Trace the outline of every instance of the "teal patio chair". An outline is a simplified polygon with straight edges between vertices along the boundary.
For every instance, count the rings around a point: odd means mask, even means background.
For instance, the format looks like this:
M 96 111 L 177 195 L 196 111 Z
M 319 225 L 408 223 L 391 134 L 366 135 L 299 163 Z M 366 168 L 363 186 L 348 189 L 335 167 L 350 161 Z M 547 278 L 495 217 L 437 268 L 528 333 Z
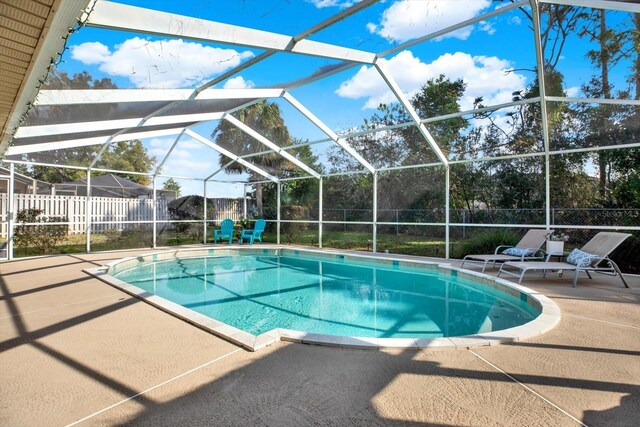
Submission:
M 255 224 L 253 229 L 243 229 L 240 238 L 240 244 L 246 239 L 248 239 L 251 245 L 254 243 L 254 240 L 259 240 L 262 244 L 262 235 L 264 231 L 266 223 L 264 219 L 258 219 Z
M 234 231 L 234 220 L 226 218 L 222 221 L 220 229 L 214 229 L 214 239 L 213 243 L 215 244 L 219 238 L 222 242 L 223 239 L 228 239 L 230 246 L 232 243 Z

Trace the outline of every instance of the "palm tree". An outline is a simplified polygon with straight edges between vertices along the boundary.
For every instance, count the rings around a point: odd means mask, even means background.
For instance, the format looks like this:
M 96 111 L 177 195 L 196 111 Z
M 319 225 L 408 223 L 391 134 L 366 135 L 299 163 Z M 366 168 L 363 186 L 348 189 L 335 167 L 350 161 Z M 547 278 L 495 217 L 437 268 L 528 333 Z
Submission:
M 289 145 L 291 140 L 288 129 L 285 124 L 278 105 L 264 100 L 236 112 L 236 118 L 269 140 L 281 147 Z M 212 137 L 216 143 L 237 155 L 245 155 L 265 151 L 266 147 L 252 137 L 228 122 L 223 120 L 212 132 Z M 283 157 L 276 153 L 271 153 L 249 159 L 250 162 L 261 168 L 268 170 L 281 168 L 284 163 L 288 163 Z M 261 176 L 238 163 L 234 163 L 225 169 L 228 173 L 239 174 L 245 172 L 250 174 L 250 180 L 257 180 L 262 178 Z M 258 211 L 262 213 L 263 205 L 262 184 L 256 184 L 256 202 Z M 221 157 L 219 161 L 221 167 L 228 163 L 228 159 Z

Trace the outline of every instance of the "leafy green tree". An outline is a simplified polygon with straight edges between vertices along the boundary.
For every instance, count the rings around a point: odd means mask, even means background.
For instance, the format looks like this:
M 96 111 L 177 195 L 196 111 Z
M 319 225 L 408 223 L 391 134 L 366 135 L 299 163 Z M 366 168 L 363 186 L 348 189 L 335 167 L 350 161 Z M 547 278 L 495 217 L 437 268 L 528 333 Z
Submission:
M 610 99 L 612 95 L 612 85 L 610 81 L 610 68 L 624 58 L 620 51 L 625 37 L 607 25 L 605 10 L 595 9 L 587 15 L 579 35 L 591 42 L 595 42 L 597 47 L 588 51 L 587 56 L 599 72 L 583 90 L 592 97 Z M 590 131 L 586 140 L 591 140 L 596 145 L 608 145 L 606 140 L 614 136 L 616 124 L 612 120 L 614 114 L 615 106 L 603 104 L 591 109 L 583 117 Z M 596 153 L 599 175 L 599 193 L 603 204 L 612 205 L 612 194 L 608 191 L 609 155 L 607 151 Z
M 278 105 L 264 100 L 236 112 L 237 119 L 280 147 L 290 146 L 291 139 Z M 261 143 L 243 131 L 224 119 L 212 132 L 212 137 L 216 143 L 237 155 L 253 154 L 258 152 L 265 151 L 266 147 Z M 288 162 L 277 152 L 250 158 L 248 161 L 265 170 L 279 169 Z M 248 173 L 252 181 L 263 180 L 262 176 L 238 163 L 234 163 L 226 168 L 227 173 L 235 174 Z M 263 184 L 256 184 L 256 203 L 259 212 L 263 212 Z M 228 163 L 228 159 L 221 157 L 219 166 L 223 167 Z
M 387 211 L 402 210 L 402 216 L 414 215 L 413 210 L 443 207 L 445 198 L 444 177 L 442 168 L 417 168 L 380 173 L 378 180 L 378 207 L 382 215 Z M 433 163 L 439 162 L 436 155 L 415 126 L 408 126 L 371 134 L 369 133 L 347 139 L 350 145 L 377 168 Z M 412 105 L 420 117 L 431 117 L 460 111 L 459 100 L 466 87 L 462 80 L 451 81 L 442 75 L 426 82 L 411 100 Z M 462 118 L 455 118 L 426 125 L 445 155 L 466 150 L 462 147 L 469 142 L 464 135 L 464 131 L 467 127 L 467 121 Z M 342 184 L 335 186 L 335 193 L 330 189 L 325 190 L 329 199 L 336 205 L 371 209 L 371 195 L 366 193 L 350 190 L 355 182 L 362 181 L 366 185 L 370 185 L 371 178 L 364 175 L 355 175 L 331 179 Z M 397 104 L 386 105 L 382 104 L 374 114 L 362 124 L 361 130 L 391 126 L 412 121 L 405 108 Z M 332 166 L 332 171 L 351 170 L 361 168 L 351 156 L 336 145 L 329 153 L 329 162 Z
M 314 220 L 318 218 L 319 196 L 319 185 L 318 180 L 311 178 L 281 181 L 281 219 L 296 220 Z M 317 172 L 322 174 L 324 169 L 319 163 L 319 159 L 307 144 L 288 151 L 288 152 Z M 264 209 L 266 218 L 277 218 L 277 184 L 268 183 L 263 186 Z M 295 242 L 300 233 L 308 227 L 306 223 L 282 223 L 281 230 L 290 242 Z M 291 178 L 307 176 L 306 172 L 299 168 L 294 166 L 285 168 L 280 173 L 280 178 Z M 309 141 L 294 139 L 292 145 L 300 145 Z
M 181 193 L 181 187 L 179 183 L 172 178 L 168 178 L 164 183 L 163 186 L 163 190 L 172 191 L 176 192 L 175 193 L 176 198 L 180 197 Z
M 139 139 L 123 142 L 118 142 L 111 146 L 103 153 L 101 161 L 98 165 L 108 169 L 136 172 L 147 172 L 151 171 L 156 162 L 155 157 L 149 156 L 147 150 Z M 146 175 L 130 174 L 118 174 L 132 181 L 144 185 L 149 185 L 151 182 L 150 177 Z

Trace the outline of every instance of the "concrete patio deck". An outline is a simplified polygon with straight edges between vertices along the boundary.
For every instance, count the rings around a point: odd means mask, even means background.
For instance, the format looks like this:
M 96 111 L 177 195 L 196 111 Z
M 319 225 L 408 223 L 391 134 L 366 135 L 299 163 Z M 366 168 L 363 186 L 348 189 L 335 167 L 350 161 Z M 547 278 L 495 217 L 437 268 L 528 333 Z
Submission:
M 544 426 L 580 425 L 599 426 L 640 426 L 640 276 L 627 276 L 631 289 L 624 289 L 619 279 L 599 275 L 593 280 L 581 279 L 577 288 L 571 288 L 571 274 L 562 278 L 552 275 L 545 281 L 526 279 L 523 284 L 552 298 L 562 309 L 562 322 L 552 331 L 529 341 L 469 350 L 391 351 L 351 350 L 280 342 L 254 354 L 194 327 L 81 272 L 85 269 L 148 250 L 48 257 L 0 263 L 0 409 L 0 425 L 96 425 L 390 425 L 486 426 L 497 425 Z

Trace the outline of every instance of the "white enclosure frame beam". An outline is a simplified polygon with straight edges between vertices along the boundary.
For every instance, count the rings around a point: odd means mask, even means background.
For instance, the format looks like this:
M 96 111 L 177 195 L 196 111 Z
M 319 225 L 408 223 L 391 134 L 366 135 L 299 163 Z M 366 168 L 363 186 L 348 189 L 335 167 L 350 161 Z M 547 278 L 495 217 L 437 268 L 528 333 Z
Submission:
M 423 123 L 413 107 L 391 75 L 383 64 L 377 61 L 374 66 L 389 88 L 410 115 L 419 131 L 427 142 L 438 158 L 444 165 L 448 165 L 448 160 L 426 127 Z
M 141 102 L 164 101 L 170 102 L 177 101 L 229 100 L 236 99 L 269 98 L 279 97 L 285 89 L 281 88 L 249 88 L 227 89 L 221 88 L 219 89 L 207 89 L 194 93 L 195 89 L 121 89 L 41 90 L 34 104 L 38 106 L 67 105 L 89 104 L 93 105 L 105 103 L 136 103 Z
M 223 166 L 213 173 L 205 178 L 205 179 L 203 180 L 208 181 L 212 178 L 219 173 L 223 171 L 228 167 L 232 165 L 232 164 L 236 162 L 235 160 L 231 160 Z
M 621 99 L 593 98 L 562 97 L 554 96 L 545 96 L 545 101 L 560 102 L 587 103 L 601 104 L 620 105 L 633 105 L 640 106 L 640 100 Z
M 195 132 L 190 129 L 186 129 L 185 132 L 187 135 L 207 146 L 213 149 L 223 155 L 231 159 L 261 175 L 273 182 L 279 182 L 279 179 L 275 177 L 258 167 L 250 163 L 220 146 L 214 143 L 208 139 Z
M 628 2 L 606 0 L 536 0 L 540 3 L 558 4 L 561 5 L 600 9 L 613 10 L 636 13 L 640 13 L 640 4 Z
M 184 115 L 166 116 L 157 116 L 145 121 L 143 117 L 138 118 L 85 122 L 80 122 L 64 123 L 48 125 L 26 126 L 20 127 L 15 136 L 17 138 L 39 137 L 43 136 L 61 134 L 69 134 L 83 132 L 94 132 L 104 130 L 117 130 L 137 128 L 144 130 L 144 128 L 149 126 L 170 125 L 181 125 L 186 126 L 196 122 L 208 121 L 221 119 L 224 113 L 216 112 L 214 113 L 204 113 Z
M 363 0 L 311 27 L 305 30 L 293 37 L 293 42 L 298 42 L 344 19 L 349 17 L 366 8 L 378 2 L 380 0 Z M 212 86 L 221 82 L 243 70 L 274 55 L 278 52 L 274 50 L 268 50 L 250 59 L 210 81 L 206 86 Z M 350 62 L 345 62 L 348 67 L 352 66 Z M 336 72 L 336 71 L 325 75 L 325 77 Z
M 136 139 L 150 138 L 154 137 L 176 135 L 183 131 L 184 127 L 175 128 L 160 130 L 135 132 L 123 134 L 116 136 L 106 136 L 65 140 L 53 142 L 15 146 L 9 147 L 5 155 L 9 156 L 32 153 L 45 151 L 49 151 L 87 146 L 104 144 L 106 143 L 126 141 Z M 66 167 L 63 165 L 58 165 L 58 167 Z
M 227 114 L 222 118 L 227 121 L 272 150 L 281 156 L 316 178 L 320 178 L 320 174 L 311 168 L 291 154 L 284 150 L 280 147 L 239 120 L 230 114 Z
M 247 46 L 254 48 L 302 54 L 361 63 L 370 63 L 376 58 L 374 53 L 303 39 L 297 41 L 291 36 L 195 18 L 187 16 L 153 10 L 106 1 L 99 1 L 95 6 L 93 11 L 87 20 L 86 25 L 101 28 L 105 28 L 171 37 L 176 37 L 218 43 Z
M 81 170 L 86 171 L 88 167 L 84 166 L 62 165 L 58 164 L 54 164 L 42 162 L 36 162 L 17 160 L 9 160 L 5 159 L 4 162 L 9 163 L 22 164 L 26 165 L 50 167 L 64 169 Z M 155 174 L 151 173 L 141 172 L 127 171 L 111 169 L 97 168 L 93 168 L 92 171 L 97 172 L 114 173 L 118 174 L 119 173 L 151 177 Z
M 288 92 L 285 92 L 282 97 L 307 118 L 330 138 L 339 145 L 371 173 L 375 173 L 375 168 L 347 143 L 345 139 L 340 137 L 302 104 Z
M 533 24 L 534 42 L 537 65 L 537 73 L 540 95 L 541 99 L 540 103 L 541 109 L 541 120 L 544 149 L 545 191 L 545 221 L 546 229 L 549 230 L 551 226 L 551 200 L 550 193 L 551 189 L 550 182 L 550 144 L 548 124 L 548 117 L 545 98 L 546 97 L 544 59 L 544 54 L 540 37 L 540 17 L 538 4 L 537 0 L 530 0 L 532 11 L 531 15 Z
M 406 49 L 410 47 L 428 40 L 434 39 L 457 30 L 476 23 L 510 11 L 528 4 L 528 0 L 521 0 L 520 2 L 506 5 L 495 10 L 460 23 L 443 29 L 419 38 L 412 40 L 376 54 L 377 58 L 385 57 L 398 51 Z M 286 87 L 287 91 L 316 81 L 330 76 L 356 66 L 358 64 L 345 62 L 326 72 L 311 75 L 292 84 Z
M 377 54 L 378 57 L 384 57 L 396 52 L 403 50 L 426 41 L 434 39 L 474 24 L 478 22 L 487 20 L 499 15 L 528 4 L 528 0 L 522 0 L 515 3 L 505 5 L 487 13 L 475 17 L 442 29 L 418 38 L 406 42 Z
M 162 160 L 155 169 L 154 176 L 158 175 L 165 164 L 168 160 L 171 154 L 174 150 L 182 136 L 184 135 L 185 129 L 183 129 L 178 135 L 168 151 Z

